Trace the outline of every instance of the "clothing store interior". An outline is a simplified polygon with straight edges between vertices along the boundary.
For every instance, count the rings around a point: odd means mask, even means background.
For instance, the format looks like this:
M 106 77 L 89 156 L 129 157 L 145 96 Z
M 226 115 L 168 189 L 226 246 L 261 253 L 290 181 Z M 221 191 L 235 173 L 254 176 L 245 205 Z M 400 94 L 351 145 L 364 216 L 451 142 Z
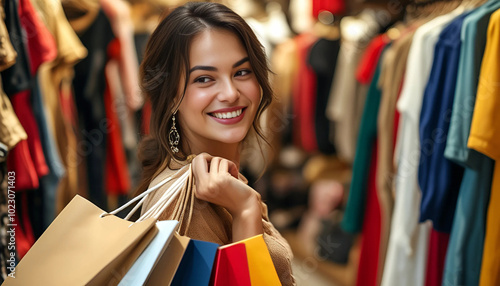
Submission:
M 276 97 L 261 118 L 264 135 L 271 144 L 259 146 L 250 142 L 242 152 L 241 172 L 267 205 L 270 220 L 288 242 L 293 252 L 292 270 L 298 285 L 416 285 L 500 285 L 500 168 L 494 168 L 500 157 L 500 0 L 432 1 L 428 0 L 222 0 L 216 2 L 227 5 L 246 20 L 264 47 L 271 70 L 270 79 Z M 139 88 L 139 68 L 149 36 L 162 18 L 185 0 L 3 0 L 0 27 L 0 69 L 1 73 L 0 114 L 0 217 L 0 274 L 2 282 L 8 275 L 10 209 L 15 208 L 15 239 L 16 261 L 21 259 L 75 195 L 84 197 L 103 210 L 110 212 L 130 200 L 141 177 L 141 166 L 137 154 L 137 147 L 142 137 L 148 134 L 152 107 Z M 163 74 L 152 69 L 149 74 L 161 81 Z M 9 205 L 15 194 L 15 206 Z

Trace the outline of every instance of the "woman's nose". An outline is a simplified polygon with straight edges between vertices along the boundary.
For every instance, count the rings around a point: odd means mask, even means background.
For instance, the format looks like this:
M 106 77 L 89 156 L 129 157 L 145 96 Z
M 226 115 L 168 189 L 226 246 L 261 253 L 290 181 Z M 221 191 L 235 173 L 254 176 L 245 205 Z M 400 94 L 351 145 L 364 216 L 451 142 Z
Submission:
M 218 97 L 219 100 L 231 103 L 236 101 L 240 97 L 240 93 L 237 87 L 232 80 L 226 80 L 222 86 L 220 91 Z

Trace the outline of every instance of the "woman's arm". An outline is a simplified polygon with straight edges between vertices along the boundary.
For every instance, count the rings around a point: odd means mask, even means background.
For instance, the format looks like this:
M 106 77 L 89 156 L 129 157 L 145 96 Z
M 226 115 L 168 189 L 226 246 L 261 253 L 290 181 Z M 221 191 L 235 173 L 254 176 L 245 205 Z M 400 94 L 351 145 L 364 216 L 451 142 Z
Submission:
M 238 179 L 238 170 L 236 166 L 233 162 L 219 157 L 215 157 L 202 153 L 193 159 L 192 164 L 196 188 L 196 198 L 204 200 L 226 208 L 233 218 L 232 233 L 233 241 L 237 241 L 263 233 L 261 204 L 260 199 L 260 194 Z
M 256 197 L 253 199 L 251 198 L 247 200 L 249 206 L 236 214 L 232 214 L 233 219 L 232 228 L 232 233 L 233 241 L 239 241 L 244 239 L 250 237 L 263 233 L 263 228 L 261 211 L 260 206 L 260 200 Z

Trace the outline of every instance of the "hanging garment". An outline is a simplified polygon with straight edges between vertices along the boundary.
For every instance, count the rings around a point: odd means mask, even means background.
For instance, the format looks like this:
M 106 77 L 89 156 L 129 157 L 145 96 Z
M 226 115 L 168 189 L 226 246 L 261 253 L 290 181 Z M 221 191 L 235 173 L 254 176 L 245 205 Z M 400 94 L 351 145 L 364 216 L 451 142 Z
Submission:
M 16 249 L 9 248 L 9 244 L 12 233 L 11 224 L 9 214 L 9 205 L 12 205 L 12 202 L 9 202 L 9 193 L 12 193 L 12 186 L 9 187 L 8 183 L 10 182 L 7 169 L 6 158 L 8 154 L 7 146 L 0 141 L 0 284 L 7 278 L 7 274 L 11 272 L 13 266 L 18 262 L 16 258 L 18 255 Z M 11 200 L 12 196 L 10 196 Z
M 293 108 L 295 117 L 293 121 L 294 129 L 294 141 L 295 145 L 302 148 L 307 152 L 313 152 L 317 150 L 317 144 L 314 123 L 314 117 L 316 98 L 316 77 L 313 71 L 306 61 L 309 50 L 317 39 L 314 35 L 305 33 L 294 38 L 297 49 L 298 63 L 297 73 L 293 88 Z
M 330 140 L 334 143 L 338 156 L 342 159 L 349 163 L 353 162 L 356 148 L 357 137 L 366 97 L 368 86 L 359 84 L 354 76 L 364 49 L 379 30 L 379 25 L 376 21 L 376 15 L 369 10 L 364 10 L 361 14 L 356 17 L 344 17 L 341 21 L 340 26 L 342 38 L 342 43 L 339 53 L 332 86 L 327 104 L 326 115 L 330 119 L 335 131 Z M 349 31 L 357 31 L 357 33 L 353 33 Z
M 0 45 L 0 72 L 10 67 L 15 64 L 16 60 L 17 54 L 11 42 L 5 21 L 5 17 L 6 15 L 4 9 L 4 1 L 0 1 L 0 20 L 0 40 L 1 38 Z
M 143 103 L 143 97 L 139 85 L 139 79 L 138 75 L 139 71 L 139 67 L 134 39 L 134 24 L 131 18 L 131 11 L 130 4 L 123 0 L 101 0 L 100 4 L 105 13 L 109 17 L 113 30 L 113 31 L 120 43 L 120 54 L 118 54 L 121 69 L 120 70 L 123 91 L 127 106 L 133 111 L 139 110 Z
M 10 101 L 3 89 L 3 87 L 0 82 L 0 142 L 6 145 L 8 150 L 10 150 L 21 140 L 27 139 L 27 135 L 21 125 L 13 109 Z M 14 65 L 16 60 L 17 54 L 11 42 L 4 19 L 6 15 L 4 9 L 3 1 L 0 6 L 0 13 L 1 17 L 0 26 L 0 72 Z
M 449 234 L 439 232 L 434 229 L 431 229 L 428 252 L 427 262 L 427 266 L 425 280 L 425 286 L 438 286 L 442 285 L 443 278 L 443 274 L 445 259 L 449 241 Z
M 316 20 L 317 19 L 320 12 L 323 11 L 327 11 L 335 15 L 339 15 L 344 14 L 346 7 L 345 1 L 343 0 L 313 0 L 312 3 L 312 8 L 313 16 Z
M 274 100 L 269 107 L 269 126 L 273 132 L 271 134 L 270 142 L 277 152 L 281 151 L 281 146 L 292 145 L 293 131 L 291 122 L 292 118 L 293 83 L 298 69 L 298 59 L 296 46 L 294 40 L 290 39 L 276 47 L 271 58 L 271 63 L 272 69 L 275 73 L 272 77 L 272 84 L 277 100 Z
M 316 76 L 316 100 L 314 108 L 314 123 L 316 139 L 319 151 L 324 154 L 333 154 L 336 152 L 335 147 L 330 141 L 330 133 L 334 130 L 330 130 L 330 122 L 326 115 L 326 108 L 334 74 L 340 45 L 340 40 L 319 39 L 311 48 L 309 52 L 307 61 L 312 68 Z
M 37 239 L 49 225 L 55 217 L 56 193 L 59 181 L 65 171 L 58 153 L 53 132 L 47 122 L 47 115 L 37 79 L 36 75 L 40 66 L 45 63 L 53 61 L 57 55 L 57 48 L 54 38 L 40 18 L 30 1 L 24 0 L 19 1 L 21 17 L 23 20 L 21 23 L 28 36 L 27 39 L 27 45 L 30 61 L 31 72 L 34 78 L 31 90 L 31 104 L 39 132 L 43 152 L 49 171 L 45 176 L 39 178 L 39 189 L 35 192 L 28 193 L 29 201 L 29 207 L 34 235 Z
M 372 39 L 367 47 L 363 53 L 356 70 L 355 77 L 358 82 L 362 84 L 370 84 L 376 69 L 377 63 L 384 48 L 389 41 L 390 40 L 385 33 L 379 35 Z
M 104 95 L 104 101 L 106 112 L 106 117 L 108 121 L 108 138 L 106 147 L 105 188 L 108 195 L 127 195 L 131 187 L 130 180 L 130 176 L 127 164 L 124 147 L 121 138 L 122 138 L 121 131 L 120 120 L 116 111 L 114 103 L 116 99 L 118 90 L 112 90 L 118 88 L 116 85 L 111 85 L 112 80 L 111 77 L 116 76 L 120 77 L 118 73 L 113 73 L 113 64 L 116 72 L 118 68 L 116 60 L 120 58 L 120 42 L 116 39 L 108 46 L 108 54 L 111 59 L 106 68 L 106 77 L 107 81 L 106 88 Z
M 114 38 L 113 32 L 109 21 L 103 12 L 100 10 L 97 16 L 89 27 L 78 34 L 79 38 L 88 51 L 88 56 L 74 66 L 75 74 L 73 81 L 75 101 L 79 117 L 79 122 L 82 132 L 82 139 L 84 140 L 87 150 L 85 157 L 87 165 L 86 171 L 87 175 L 89 199 L 98 206 L 107 210 L 107 200 L 104 188 L 104 182 L 106 150 L 106 143 L 108 135 L 107 124 L 104 102 L 104 92 L 106 87 L 104 70 L 107 59 L 106 52 L 109 44 Z
M 485 232 L 487 206 L 490 194 L 494 160 L 474 150 L 467 148 L 467 144 L 475 101 L 481 63 L 486 43 L 487 29 L 491 14 L 500 7 L 498 1 L 490 1 L 474 11 L 464 19 L 461 35 L 462 46 L 461 50 L 457 78 L 457 82 L 445 152 L 445 157 L 465 167 L 465 170 L 459 192 L 446 259 L 443 281 L 443 285 L 478 285 L 480 274 Z
M 48 174 L 49 170 L 43 152 L 38 129 L 31 105 L 31 98 L 30 91 L 23 91 L 11 97 L 12 105 L 23 127 L 29 135 L 27 140 L 20 142 L 12 151 L 12 155 L 17 155 L 17 148 L 25 146 L 23 145 L 18 145 L 26 143 L 29 153 L 25 166 L 22 162 L 15 162 L 22 157 L 14 156 L 8 156 L 8 165 L 13 167 L 8 169 L 14 171 L 20 176 L 18 177 L 16 191 L 30 190 L 39 188 L 39 178 L 40 178 Z M 35 172 L 25 169 L 30 168 L 29 161 L 31 161 Z M 23 176 L 27 176 L 31 174 L 29 179 Z
M 377 152 L 376 153 L 377 145 L 376 143 L 372 146 L 371 159 L 369 169 L 365 209 L 362 228 L 362 236 L 359 263 L 357 273 L 356 285 L 360 286 L 371 285 L 375 286 L 378 285 L 378 267 L 380 251 L 381 215 L 380 203 L 377 194 L 376 178 Z M 366 101 L 369 102 L 369 97 Z M 377 74 L 374 79 L 378 76 Z
M 347 204 L 341 226 L 345 230 L 351 232 L 358 232 L 361 228 L 362 232 L 361 251 L 356 285 L 377 285 L 377 278 L 380 244 L 381 217 L 379 200 L 377 196 L 376 176 L 377 154 L 376 139 L 377 141 L 376 125 L 380 101 L 381 91 L 378 87 L 379 76 L 383 60 L 378 60 L 376 66 L 376 70 L 369 88 L 358 137 L 358 141 L 356 147 L 356 154 L 354 162 L 352 180 Z
M 463 20 L 469 13 L 464 13 L 451 22 L 441 33 L 435 47 L 433 64 L 424 94 L 421 113 L 419 130 L 421 146 L 421 153 L 418 171 L 418 180 L 422 195 L 422 200 L 420 210 L 420 221 L 432 220 L 433 228 L 441 232 L 450 232 L 463 171 L 462 167 L 444 158 L 444 151 L 450 123 L 450 116 L 454 98 L 459 58 L 461 45 L 460 36 Z
M 381 212 L 381 225 L 380 250 L 378 268 L 378 284 L 380 284 L 383 272 L 388 245 L 391 226 L 391 220 L 394 206 L 393 189 L 393 179 L 396 172 L 393 161 L 399 121 L 399 114 L 396 109 L 396 103 L 400 93 L 409 50 L 412 42 L 414 31 L 419 25 L 415 24 L 410 27 L 402 31 L 401 37 L 394 41 L 384 54 L 378 85 L 382 92 L 380 106 L 377 121 L 377 150 L 378 156 L 376 169 L 377 169 L 376 179 L 377 193 L 379 200 Z
M 429 76 L 433 58 L 434 46 L 440 33 L 444 27 L 463 11 L 455 10 L 447 14 L 435 18 L 419 27 L 415 32 L 408 56 L 402 90 L 397 105 L 401 116 L 398 133 L 398 140 L 396 148 L 396 156 L 397 174 L 395 178 L 395 202 L 388 248 L 382 281 L 382 285 L 424 285 L 430 229 L 430 223 L 418 223 L 421 196 L 417 179 L 417 173 L 420 154 L 420 145 L 418 133 L 418 124 L 425 85 Z
M 18 1 L 5 1 L 4 5 L 5 19 L 5 24 L 9 33 L 9 37 L 17 55 L 14 64 L 8 68 L 2 71 L 2 81 L 4 90 L 7 95 L 11 96 L 25 90 L 29 90 L 32 79 L 29 64 L 29 59 L 25 49 L 25 38 L 23 35 L 21 24 L 18 11 Z
M 55 217 L 56 213 L 56 194 L 59 182 L 64 176 L 66 171 L 60 157 L 59 153 L 53 133 L 47 121 L 47 111 L 44 104 L 37 76 L 34 88 L 32 92 L 32 102 L 34 115 L 36 119 L 40 133 L 40 137 L 44 154 L 47 160 L 47 164 L 49 168 L 49 173 L 39 179 L 40 183 L 40 192 L 43 193 L 43 214 L 44 220 L 42 223 L 42 228 L 46 229 Z
M 500 160 L 500 152 L 498 147 L 500 143 L 500 131 L 498 123 L 499 122 L 500 98 L 496 95 L 500 94 L 500 69 L 498 65 L 500 57 L 500 9 L 492 14 L 489 22 L 487 34 L 486 46 L 482 62 L 475 103 L 468 143 L 468 147 L 484 154 L 496 161 Z M 486 223 L 486 229 L 480 279 L 479 285 L 483 286 L 490 285 L 496 285 L 500 283 L 500 254 L 498 251 L 500 244 L 500 208 L 500 167 L 495 164 L 491 191 Z
M 8 150 L 12 150 L 20 141 L 27 139 L 27 135 L 18 118 L 7 95 L 3 92 L 3 88 L 0 82 L 0 141 L 7 146 Z
M 48 170 L 42 148 L 38 131 L 31 107 L 30 99 L 31 75 L 29 57 L 25 50 L 25 42 L 26 38 L 22 36 L 21 19 L 16 1 L 8 1 L 5 3 L 6 23 L 12 43 L 17 53 L 16 63 L 12 66 L 2 72 L 2 76 L 3 86 L 6 94 L 10 96 L 12 105 L 22 125 L 30 135 L 26 140 L 19 143 L 10 153 L 8 160 L 9 170 L 12 170 L 19 174 L 17 191 L 38 188 L 39 184 L 38 178 L 47 174 Z
M 86 195 L 78 189 L 86 186 L 84 179 L 79 180 L 78 168 L 84 167 L 85 163 L 82 158 L 85 146 L 78 145 L 75 133 L 78 129 L 75 123 L 75 113 L 71 110 L 72 102 L 72 97 L 69 86 L 73 77 L 73 65 L 78 61 L 86 56 L 87 52 L 70 26 L 62 8 L 60 0 L 47 0 L 45 1 L 33 1 L 32 4 L 45 25 L 53 36 L 57 47 L 57 57 L 54 61 L 45 63 L 40 66 L 38 73 L 38 79 L 43 103 L 47 111 L 47 123 L 54 136 L 57 149 L 66 172 L 59 182 L 56 192 L 56 213 L 60 212 L 67 203 L 78 193 Z M 50 220 L 50 215 L 46 220 Z
M 30 0 L 19 0 L 19 11 L 21 20 L 21 24 L 26 34 L 27 44 L 27 48 L 29 56 L 29 60 L 32 76 L 35 76 L 41 64 L 55 59 L 57 54 L 57 50 L 55 46 L 54 38 L 40 18 L 34 8 Z
M 372 157 L 373 147 L 377 139 L 377 118 L 379 109 L 381 92 L 377 85 L 382 61 L 378 61 L 374 77 L 371 83 L 368 91 L 367 98 L 359 130 L 358 141 L 356 145 L 356 154 L 354 162 L 352 178 L 350 186 L 349 195 L 345 211 L 341 225 L 345 231 L 356 233 L 360 231 L 362 227 L 366 202 L 366 192 L 368 184 L 367 181 L 372 163 Z

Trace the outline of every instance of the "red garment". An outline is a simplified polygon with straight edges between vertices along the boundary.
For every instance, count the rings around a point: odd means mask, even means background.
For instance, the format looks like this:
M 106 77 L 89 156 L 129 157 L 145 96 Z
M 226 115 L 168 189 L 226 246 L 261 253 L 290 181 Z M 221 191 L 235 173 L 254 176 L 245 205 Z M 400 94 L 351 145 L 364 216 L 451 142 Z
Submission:
M 28 139 L 20 142 L 16 146 L 9 154 L 8 159 L 8 166 L 10 171 L 15 171 L 17 176 L 16 181 L 16 191 L 35 189 L 39 187 L 39 183 L 38 178 L 49 174 L 49 169 L 46 163 L 42 148 L 40 137 L 38 129 L 30 102 L 30 91 L 23 91 L 11 97 L 11 102 L 14 110 L 20 122 L 28 135 Z M 36 177 L 32 176 L 36 173 Z
M 293 122 L 294 132 L 293 136 L 295 145 L 301 147 L 307 152 L 313 152 L 318 149 L 315 132 L 314 119 L 316 99 L 316 77 L 314 72 L 311 67 L 307 65 L 307 56 L 310 49 L 317 39 L 314 35 L 306 33 L 298 35 L 294 39 L 297 48 L 298 60 L 297 76 L 294 82 L 293 91 L 293 108 L 295 117 Z
M 377 193 L 376 179 L 377 153 L 377 144 L 373 145 L 372 159 L 370 165 L 368 183 L 368 187 L 366 201 L 366 206 L 363 223 L 360 257 L 357 275 L 356 285 L 361 286 L 377 286 L 377 277 L 379 258 L 381 227 L 381 211 Z
M 365 84 L 369 84 L 373 76 L 382 51 L 385 46 L 389 41 L 389 40 L 385 34 L 382 34 L 372 39 L 372 40 L 364 52 L 362 57 L 358 65 L 356 72 L 356 78 L 360 83 Z
M 35 242 L 35 240 L 33 232 L 29 218 L 28 205 L 28 200 L 26 192 L 17 194 L 22 197 L 20 199 L 21 208 L 18 204 L 16 209 L 22 213 L 20 217 L 17 211 L 15 214 L 15 221 L 14 223 L 15 227 L 16 249 L 21 260 Z
M 344 0 L 313 0 L 312 6 L 313 14 L 313 18 L 317 18 L 319 14 L 322 10 L 325 10 L 330 12 L 335 15 L 343 14 L 345 11 L 345 5 Z
M 39 182 L 37 173 L 32 159 L 29 151 L 28 140 L 22 140 L 11 150 L 9 152 L 7 158 L 7 164 L 8 170 L 16 172 L 15 190 L 17 191 L 31 189 L 37 189 L 39 186 Z
M 16 191 L 25 190 L 37 189 L 39 186 L 38 178 L 47 175 L 49 171 L 42 148 L 38 127 L 34 116 L 30 99 L 31 96 L 30 91 L 23 91 L 10 98 L 13 107 L 23 127 L 28 135 L 28 139 L 22 141 L 14 148 L 10 151 L 8 161 L 9 170 L 16 172 Z M 19 16 L 21 24 L 26 33 L 27 39 L 27 48 L 29 53 L 31 73 L 35 75 L 39 66 L 44 62 L 54 60 L 57 54 L 57 50 L 54 39 L 52 35 L 41 21 L 37 13 L 29 0 L 19 0 Z
M 45 62 L 54 60 L 57 55 L 57 50 L 55 40 L 53 36 L 46 27 L 39 17 L 30 0 L 19 0 L 19 10 L 20 22 L 26 33 L 27 39 L 27 47 L 30 59 L 31 73 L 35 74 L 41 64 Z
M 428 253 L 427 269 L 426 274 L 426 286 L 442 286 L 443 273 L 445 262 L 445 258 L 447 250 L 450 234 L 446 233 L 442 233 L 432 229 L 430 239 Z
M 113 98 L 109 84 L 107 84 L 104 95 L 104 102 L 106 113 L 106 117 L 108 121 L 108 131 L 106 143 L 106 169 L 105 184 L 108 195 L 126 195 L 131 187 L 129 172 L 124 147 L 122 143 L 122 139 L 119 119 L 113 104 Z M 111 59 L 119 59 L 120 51 L 120 45 L 118 39 L 114 39 L 108 46 L 108 53 Z M 108 79 L 105 80 L 109 83 Z

